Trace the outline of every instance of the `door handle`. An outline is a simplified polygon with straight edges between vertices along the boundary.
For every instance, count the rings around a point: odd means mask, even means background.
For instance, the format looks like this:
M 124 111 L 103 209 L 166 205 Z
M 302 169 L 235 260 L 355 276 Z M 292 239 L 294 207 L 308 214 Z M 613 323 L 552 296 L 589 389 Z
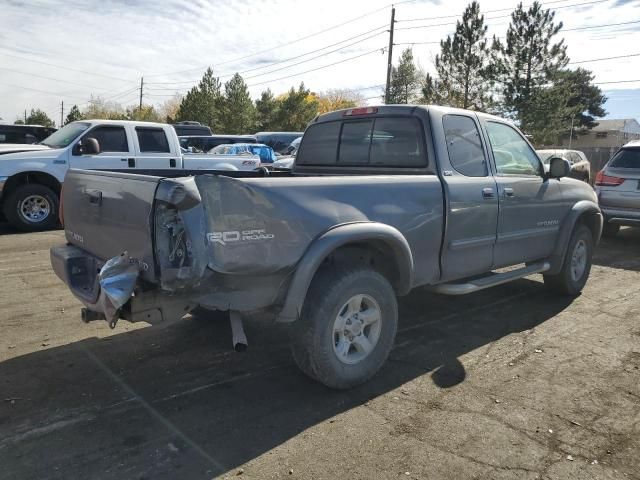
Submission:
M 128 162 L 128 167 L 133 168 L 135 167 L 135 158 L 121 158 L 121 161 L 126 162 L 124 161 Z
M 172 158 L 169 160 L 170 168 L 175 168 L 176 166 L 176 159 Z
M 491 188 L 485 188 L 482 190 L 482 194 L 483 198 L 487 199 L 494 198 L 495 194 L 494 190 Z
M 88 197 L 89 201 L 89 203 L 93 205 L 100 206 L 102 201 L 102 191 L 98 190 L 86 190 L 85 192 Z
M 515 196 L 513 188 L 507 187 L 505 187 L 503 191 L 505 197 L 513 197 Z

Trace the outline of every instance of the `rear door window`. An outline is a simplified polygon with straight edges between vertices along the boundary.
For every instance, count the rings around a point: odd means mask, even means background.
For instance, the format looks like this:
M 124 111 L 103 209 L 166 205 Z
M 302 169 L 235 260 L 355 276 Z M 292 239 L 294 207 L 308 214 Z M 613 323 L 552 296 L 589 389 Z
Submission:
M 141 153 L 170 153 L 170 149 L 166 135 L 162 128 L 136 127 L 136 132 Z
M 636 149 L 623 149 L 617 152 L 611 160 L 610 167 L 617 168 L 640 169 L 640 148 Z
M 446 115 L 442 118 L 449 158 L 452 166 L 455 170 L 464 175 L 470 177 L 483 177 L 488 175 L 487 167 L 478 129 L 472 118 L 460 115 Z
M 87 134 L 87 138 L 91 137 L 96 139 L 98 141 L 100 148 L 100 152 L 129 152 L 129 150 L 126 133 L 124 127 L 114 126 L 100 126 L 93 129 Z

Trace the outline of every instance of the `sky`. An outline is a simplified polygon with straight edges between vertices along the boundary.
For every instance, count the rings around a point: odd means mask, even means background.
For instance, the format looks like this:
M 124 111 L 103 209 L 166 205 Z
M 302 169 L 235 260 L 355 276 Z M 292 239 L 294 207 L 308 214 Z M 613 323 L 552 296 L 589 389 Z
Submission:
M 195 85 L 208 65 L 224 83 L 236 71 L 243 75 L 254 99 L 267 87 L 277 95 L 302 82 L 315 93 L 335 88 L 356 90 L 372 103 L 379 101 L 385 79 L 391 5 L 387 0 L 161 0 L 29 0 L 0 0 L 0 118 L 10 123 L 32 108 L 41 108 L 58 123 L 62 101 L 67 111 L 75 103 L 82 108 L 92 95 L 127 106 L 138 104 L 140 80 L 144 76 L 144 102 L 157 105 Z M 590 68 L 607 97 L 607 118 L 640 118 L 640 0 L 543 0 L 544 7 L 553 9 L 564 27 L 558 38 L 564 38 L 574 67 Z M 453 32 L 468 0 L 411 0 L 395 2 L 396 12 L 394 62 L 406 46 L 412 46 L 415 58 L 424 70 L 432 72 L 440 40 Z M 479 0 L 491 35 L 503 36 L 509 23 L 509 14 L 518 2 L 514 0 Z M 592 61 L 606 57 L 633 55 L 611 60 Z

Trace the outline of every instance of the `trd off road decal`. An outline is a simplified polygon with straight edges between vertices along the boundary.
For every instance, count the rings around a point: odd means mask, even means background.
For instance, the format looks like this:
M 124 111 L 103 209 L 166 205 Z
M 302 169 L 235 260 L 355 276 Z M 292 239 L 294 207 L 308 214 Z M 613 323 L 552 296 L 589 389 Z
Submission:
M 265 240 L 269 240 L 274 238 L 274 234 L 267 233 L 265 229 L 251 229 L 253 230 L 234 231 L 212 232 L 207 234 L 207 239 L 210 244 L 217 243 L 224 246 L 229 243 L 244 242 L 249 242 Z

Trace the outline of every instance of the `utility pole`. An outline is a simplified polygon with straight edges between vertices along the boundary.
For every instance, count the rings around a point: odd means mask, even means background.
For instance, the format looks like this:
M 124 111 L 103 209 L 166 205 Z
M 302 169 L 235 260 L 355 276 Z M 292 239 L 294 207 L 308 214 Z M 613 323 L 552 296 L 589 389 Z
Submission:
M 392 6 L 391 16 L 390 29 L 388 53 L 387 74 L 386 80 L 385 99 L 385 104 L 387 104 L 389 99 L 390 91 L 390 86 L 392 67 L 393 43 L 394 30 L 395 18 L 395 7 Z
M 569 149 L 571 149 L 572 141 L 573 132 L 574 116 L 572 116 L 571 121 L 570 137 L 569 140 Z
M 64 101 L 61 101 L 61 108 L 60 125 L 59 123 L 60 129 L 63 125 L 64 113 Z
M 27 111 L 25 108 L 24 113 L 24 122 L 26 125 L 27 121 Z
M 142 109 L 143 91 L 143 77 L 141 77 L 140 90 L 139 108 L 140 112 Z

